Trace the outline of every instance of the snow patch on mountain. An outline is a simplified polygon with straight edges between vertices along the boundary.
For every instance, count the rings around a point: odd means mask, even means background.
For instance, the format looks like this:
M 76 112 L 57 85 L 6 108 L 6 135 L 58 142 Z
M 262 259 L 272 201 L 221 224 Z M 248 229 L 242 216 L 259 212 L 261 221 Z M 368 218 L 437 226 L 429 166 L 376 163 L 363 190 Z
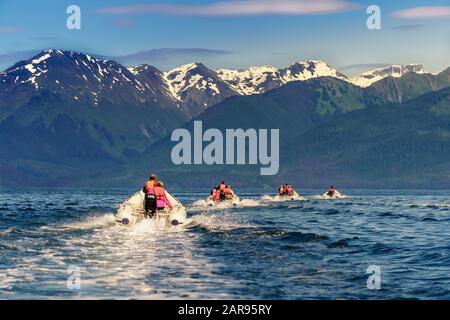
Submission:
M 345 81 L 348 81 L 348 78 L 344 75 L 324 62 L 316 60 L 308 60 L 294 63 L 286 68 L 279 70 L 280 77 L 284 84 L 293 81 L 304 81 L 312 78 L 323 77 L 327 76 L 332 77 L 338 78 Z
M 278 69 L 272 66 L 251 67 L 247 69 L 243 70 L 220 69 L 216 70 L 218 76 L 223 80 L 229 83 L 231 87 L 241 95 L 261 94 L 273 88 L 278 87 L 292 81 L 304 81 L 313 78 L 328 76 L 338 78 L 346 81 L 350 81 L 347 77 L 322 61 L 311 60 L 297 62 L 287 67 Z
M 391 77 L 398 78 L 403 76 L 408 73 L 414 73 L 421 74 L 426 73 L 422 65 L 418 64 L 408 64 L 406 65 L 393 65 L 365 72 L 352 78 L 351 77 L 351 82 L 356 85 L 362 87 L 367 87 L 374 83 L 383 79 L 387 77 Z
M 212 95 L 218 95 L 221 93 L 218 87 L 218 85 L 212 77 L 211 72 L 213 72 L 200 64 L 196 63 L 190 63 L 168 71 L 162 74 L 168 84 L 170 92 L 175 98 L 181 101 L 184 92 L 194 88 L 201 91 L 210 90 Z
M 230 84 L 231 88 L 238 92 L 239 94 L 244 95 L 249 95 L 259 93 L 263 93 L 265 90 L 260 86 L 269 79 L 268 77 L 272 76 L 276 73 L 277 69 L 272 66 L 261 66 L 259 67 L 251 67 L 247 69 L 243 70 L 221 69 L 216 70 L 217 75 L 223 80 Z

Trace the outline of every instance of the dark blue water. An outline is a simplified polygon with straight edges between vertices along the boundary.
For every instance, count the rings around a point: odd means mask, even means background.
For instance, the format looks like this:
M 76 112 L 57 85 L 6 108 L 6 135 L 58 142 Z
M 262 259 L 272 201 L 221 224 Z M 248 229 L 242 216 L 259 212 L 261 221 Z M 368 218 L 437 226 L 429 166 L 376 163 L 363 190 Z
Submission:
M 255 192 L 239 193 L 245 206 L 231 209 L 210 209 L 192 205 L 194 201 L 204 198 L 205 194 L 198 192 L 174 192 L 188 209 L 189 223 L 182 228 L 166 231 L 154 228 L 145 221 L 130 228 L 115 225 L 113 215 L 118 204 L 132 194 L 135 190 L 42 190 L 3 190 L 0 195 L 0 299 L 47 298 L 186 298 L 331 299 L 450 299 L 450 205 L 449 192 L 388 191 L 345 191 L 350 197 L 337 200 L 325 200 L 318 197 L 319 191 L 305 191 L 306 201 L 273 202 L 261 200 L 261 193 Z M 370 290 L 367 286 L 367 269 L 370 264 L 381 267 L 381 290 Z M 67 285 L 73 270 L 80 270 L 80 286 Z

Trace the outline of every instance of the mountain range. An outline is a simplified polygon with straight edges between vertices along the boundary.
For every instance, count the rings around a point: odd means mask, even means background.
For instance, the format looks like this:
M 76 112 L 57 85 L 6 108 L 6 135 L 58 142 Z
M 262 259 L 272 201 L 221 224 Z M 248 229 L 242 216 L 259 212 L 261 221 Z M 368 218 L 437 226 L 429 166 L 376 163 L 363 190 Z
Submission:
M 50 49 L 42 52 L 28 60 L 17 63 L 0 74 L 0 157 L 2 186 L 17 186 L 25 179 L 36 186 L 68 186 L 72 184 L 104 184 L 119 183 L 134 184 L 153 167 L 167 176 L 166 180 L 182 186 L 192 173 L 206 183 L 234 172 L 249 176 L 250 184 L 269 184 L 284 176 L 293 176 L 311 186 L 327 180 L 313 163 L 321 163 L 319 154 L 313 152 L 322 149 L 322 155 L 330 159 L 353 143 L 341 141 L 339 150 L 327 146 L 321 134 L 314 131 L 327 132 L 324 128 L 333 128 L 339 124 L 360 137 L 365 135 L 356 131 L 364 126 L 356 115 L 365 119 L 368 128 L 373 129 L 372 123 L 379 115 L 401 117 L 411 104 L 428 111 L 424 96 L 432 100 L 440 96 L 444 106 L 439 113 L 445 123 L 446 88 L 450 86 L 450 68 L 436 74 L 426 73 L 421 65 L 391 66 L 375 70 L 350 78 L 321 61 L 309 60 L 281 68 L 267 66 L 238 70 L 223 69 L 212 70 L 200 63 L 193 63 L 164 72 L 150 65 L 127 67 L 113 61 L 100 59 L 85 53 Z M 250 167 L 173 167 L 169 162 L 171 144 L 168 137 L 173 129 L 183 126 L 191 129 L 193 120 L 203 120 L 205 127 L 226 128 L 280 128 L 282 140 L 282 169 L 278 176 L 265 179 L 256 176 Z M 348 160 L 356 170 L 344 170 L 331 166 L 328 172 L 335 172 L 334 178 L 347 184 L 360 186 L 365 174 L 361 163 Z M 407 185 L 424 186 L 431 183 L 427 176 L 412 182 L 413 176 L 401 173 L 394 185 L 404 181 Z M 381 136 L 367 136 L 368 145 L 379 140 Z M 382 157 L 368 152 L 365 159 Z M 434 124 L 436 113 L 432 114 L 427 120 Z M 383 181 L 376 180 L 371 186 L 383 185 Z M 367 167 L 367 177 L 374 173 Z M 386 171 L 394 164 L 386 163 Z M 393 105 L 396 112 L 387 112 Z M 447 185 L 444 178 L 438 185 Z M 346 121 L 355 125 L 343 126 Z M 290 175 L 294 165 L 296 174 Z M 311 164 L 310 158 L 318 159 Z M 431 139 L 439 136 L 427 135 Z M 345 178 L 339 174 L 345 172 Z

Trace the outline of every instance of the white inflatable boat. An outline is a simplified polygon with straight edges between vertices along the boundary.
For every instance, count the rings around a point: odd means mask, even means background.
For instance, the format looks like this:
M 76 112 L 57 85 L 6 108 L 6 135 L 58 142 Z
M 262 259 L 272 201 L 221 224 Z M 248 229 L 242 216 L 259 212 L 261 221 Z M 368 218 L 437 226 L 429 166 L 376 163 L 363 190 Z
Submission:
M 232 195 L 234 196 L 230 199 L 228 199 L 217 201 L 214 200 L 209 197 L 206 200 L 207 205 L 209 206 L 213 206 L 228 207 L 235 206 L 239 205 L 240 201 L 240 198 L 235 194 Z
M 116 221 L 124 225 L 132 225 L 137 223 L 145 218 L 145 212 L 144 207 L 145 195 L 141 190 L 132 196 L 127 200 L 120 204 L 115 215 Z M 166 195 L 173 207 L 172 209 L 166 208 L 163 210 L 157 210 L 154 218 L 157 222 L 162 224 L 167 227 L 170 226 L 175 226 L 184 223 L 186 220 L 186 211 L 182 204 L 175 198 L 171 194 L 166 191 Z
M 295 191 L 293 191 L 292 194 L 285 194 L 281 195 L 279 194 L 273 197 L 273 201 L 279 201 L 296 200 L 301 198 L 301 196 Z
M 328 199 L 337 199 L 342 198 L 342 194 L 336 190 L 333 194 L 333 196 L 328 195 L 328 192 L 326 192 L 323 194 L 323 198 Z

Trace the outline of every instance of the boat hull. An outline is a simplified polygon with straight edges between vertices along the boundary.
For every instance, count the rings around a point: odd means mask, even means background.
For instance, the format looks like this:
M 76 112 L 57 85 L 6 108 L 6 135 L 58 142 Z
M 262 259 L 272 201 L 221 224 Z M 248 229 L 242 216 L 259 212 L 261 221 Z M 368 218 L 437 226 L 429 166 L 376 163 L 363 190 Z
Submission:
M 136 224 L 145 218 L 145 213 L 144 206 L 145 196 L 143 192 L 139 191 L 119 205 L 115 218 L 118 223 L 128 226 Z M 173 207 L 172 209 L 166 208 L 163 210 L 158 210 L 153 218 L 156 221 L 167 226 L 175 226 L 184 223 L 186 219 L 186 211 L 182 204 L 166 191 L 166 195 Z

